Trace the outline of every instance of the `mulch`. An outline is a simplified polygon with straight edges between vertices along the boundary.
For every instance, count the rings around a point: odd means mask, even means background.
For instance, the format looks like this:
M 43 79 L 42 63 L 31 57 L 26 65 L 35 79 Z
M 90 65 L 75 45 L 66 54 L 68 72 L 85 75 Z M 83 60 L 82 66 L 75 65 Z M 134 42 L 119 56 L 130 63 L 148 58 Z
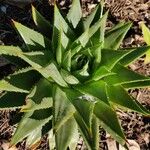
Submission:
M 130 30 L 125 39 L 121 47 L 129 47 L 140 46 L 145 45 L 139 24 L 142 20 L 150 29 L 150 0 L 106 0 L 105 9 L 109 9 L 108 28 L 119 22 L 120 20 L 131 21 L 133 22 L 133 26 Z M 16 6 L 5 3 L 5 0 L 0 3 L 0 44 L 13 45 L 22 45 L 22 40 L 16 33 L 11 24 L 11 19 L 15 20 L 24 24 L 31 28 L 35 28 L 31 16 L 31 9 L 30 5 L 20 8 Z M 145 117 L 133 112 L 125 112 L 119 109 L 117 112 L 123 128 L 126 136 L 128 139 L 132 139 L 136 141 L 140 146 L 141 150 L 149 150 L 150 146 L 150 118 Z M 9 141 L 16 127 L 13 125 L 11 125 L 12 119 L 17 113 L 16 111 L 0 111 L 0 150 L 1 150 L 1 144 L 5 141 Z M 143 89 L 137 89 L 131 90 L 128 92 L 147 108 L 150 109 L 150 88 Z M 33 3 L 36 7 L 48 20 L 52 21 L 53 7 L 53 0 L 43 0 L 42 3 L 38 0 Z M 146 76 L 150 76 L 150 64 L 144 64 L 144 56 L 138 60 L 128 67 L 133 70 L 137 72 Z M 7 62 L 3 61 L 0 56 L 0 78 L 8 74 L 13 72 L 14 68 L 15 67 Z M 84 16 L 88 15 L 95 6 L 100 0 L 82 0 L 82 5 Z M 101 149 L 105 150 L 108 149 L 106 139 L 107 141 L 107 133 L 102 129 L 100 129 L 100 140 L 101 138 L 100 145 Z M 71 0 L 58 0 L 59 4 L 66 14 L 71 4 Z M 42 141 L 38 148 L 42 150 L 48 150 L 48 144 L 46 136 L 40 141 Z M 17 145 L 19 150 L 28 150 L 25 146 L 25 140 Z M 78 149 L 83 149 L 83 144 L 81 139 L 79 144 Z

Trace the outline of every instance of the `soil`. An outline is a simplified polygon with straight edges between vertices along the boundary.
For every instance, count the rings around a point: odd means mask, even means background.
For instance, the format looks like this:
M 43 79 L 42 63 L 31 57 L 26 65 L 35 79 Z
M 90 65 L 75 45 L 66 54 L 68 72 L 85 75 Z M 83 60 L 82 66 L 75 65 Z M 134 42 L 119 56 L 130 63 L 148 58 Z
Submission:
M 129 21 L 133 21 L 133 26 L 128 33 L 121 47 L 129 47 L 140 46 L 145 45 L 140 29 L 139 24 L 142 20 L 150 29 L 150 0 L 106 0 L 105 9 L 110 9 L 109 13 L 108 28 L 112 26 L 122 20 Z M 22 45 L 22 40 L 16 33 L 11 24 L 11 19 L 15 20 L 32 28 L 35 28 L 31 16 L 31 9 L 30 4 L 17 7 L 20 5 L 13 3 L 15 4 L 11 5 L 4 0 L 0 2 L 0 44 L 13 45 Z M 150 118 L 145 117 L 133 112 L 125 112 L 119 109 L 118 109 L 117 113 L 118 113 L 120 121 L 124 130 L 127 139 L 131 139 L 137 142 L 141 150 L 150 150 Z M 13 118 L 17 113 L 17 111 L 0 111 L 0 150 L 2 149 L 2 144 L 5 142 L 9 142 L 12 135 L 16 127 L 11 123 Z M 52 21 L 53 7 L 53 0 L 43 0 L 41 4 L 41 0 L 36 0 L 33 4 L 48 20 Z M 150 87 L 145 89 L 137 89 L 131 90 L 128 92 L 147 108 L 150 109 Z M 138 60 L 128 67 L 133 70 L 137 72 L 146 76 L 150 76 L 150 64 L 144 64 L 144 56 Z M 9 74 L 14 71 L 14 66 L 0 57 L 0 78 Z M 88 15 L 98 2 L 99 0 L 81 0 L 84 16 Z M 102 129 L 100 129 L 100 149 L 104 150 L 108 150 L 108 134 Z M 58 0 L 60 6 L 66 13 L 71 5 L 71 0 Z M 48 146 L 47 137 L 45 136 L 41 141 L 41 143 L 37 149 L 48 150 Z M 18 150 L 28 150 L 25 146 L 25 140 L 17 145 Z M 78 149 L 84 149 L 84 144 L 81 139 L 78 145 Z

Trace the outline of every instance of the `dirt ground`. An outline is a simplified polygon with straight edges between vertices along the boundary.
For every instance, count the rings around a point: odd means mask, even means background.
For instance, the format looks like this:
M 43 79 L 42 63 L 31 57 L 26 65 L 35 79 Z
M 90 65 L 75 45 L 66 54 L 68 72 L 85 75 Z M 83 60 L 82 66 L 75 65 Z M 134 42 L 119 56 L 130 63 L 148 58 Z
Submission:
M 121 47 L 129 47 L 140 46 L 145 45 L 139 26 L 139 24 L 142 20 L 150 29 L 150 0 L 106 0 L 105 10 L 109 8 L 108 28 L 119 22 L 120 20 L 133 21 L 133 26 L 128 33 Z M 0 0 L 0 44 L 13 45 L 22 45 L 22 40 L 16 33 L 11 24 L 11 19 L 13 19 L 32 28 L 35 27 L 32 20 L 31 15 L 31 9 L 30 4 L 26 5 L 21 5 L 17 3 L 10 4 L 9 2 L 4 0 Z M 150 118 L 144 117 L 136 113 L 130 112 L 125 112 L 119 109 L 117 112 L 127 139 L 133 140 L 137 143 L 141 150 L 150 150 Z M 2 145 L 5 143 L 9 142 L 15 128 L 15 125 L 12 125 L 12 121 L 13 117 L 17 114 L 17 111 L 9 111 L 0 111 L 0 150 L 3 150 Z M 53 9 L 53 0 L 36 0 L 33 4 L 48 20 L 52 21 Z M 150 110 L 150 88 L 145 89 L 138 89 L 130 90 L 129 93 L 137 99 L 141 103 Z M 146 76 L 150 76 L 150 64 L 144 64 L 144 56 L 129 66 L 133 70 L 137 72 Z M 115 149 L 110 149 L 109 147 L 114 141 L 110 143 L 110 136 L 102 129 L 100 129 L 100 149 L 105 150 L 117 150 Z M 4 60 L 0 56 L 0 78 L 14 71 L 14 66 L 13 66 Z M 82 5 L 84 16 L 88 15 L 98 2 L 100 0 L 82 0 Z M 58 0 L 59 4 L 66 14 L 71 3 L 71 0 Z M 41 143 L 37 149 L 48 150 L 48 146 L 47 137 L 45 136 L 41 141 Z M 25 140 L 16 146 L 18 150 L 28 150 L 25 146 Z M 81 139 L 78 145 L 78 149 L 84 150 L 84 145 Z

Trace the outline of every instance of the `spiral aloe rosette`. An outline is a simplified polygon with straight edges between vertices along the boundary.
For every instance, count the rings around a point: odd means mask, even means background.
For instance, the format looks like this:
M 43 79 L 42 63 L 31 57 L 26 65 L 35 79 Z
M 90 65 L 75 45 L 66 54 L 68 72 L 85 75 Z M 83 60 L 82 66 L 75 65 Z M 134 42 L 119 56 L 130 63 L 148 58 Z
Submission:
M 9 46 L 0 46 L 0 54 L 16 65 L 17 71 L 9 76 L 0 81 L 0 90 L 4 92 L 0 100 L 0 109 L 13 109 L 20 108 L 24 114 L 19 122 L 16 130 L 11 141 L 12 146 L 27 137 L 26 144 L 30 147 L 40 140 L 41 136 L 47 133 L 49 134 L 50 149 L 65 150 L 68 148 L 72 150 L 76 148 L 80 132 L 84 140 L 88 149 L 95 150 L 99 148 L 99 135 L 98 128 L 101 126 L 110 133 L 113 138 L 126 147 L 126 140 L 119 123 L 115 110 L 116 106 L 120 108 L 127 109 L 138 112 L 144 115 L 150 115 L 150 112 L 147 110 L 132 97 L 128 95 L 127 89 L 134 88 L 145 87 L 150 86 L 150 78 L 138 74 L 128 69 L 127 66 L 136 59 L 148 51 L 149 47 L 144 47 L 125 49 L 119 49 L 120 44 L 130 27 L 132 23 L 120 23 L 106 32 L 105 29 L 108 12 L 103 15 L 103 2 L 100 3 L 87 18 L 82 18 L 82 13 L 79 0 L 74 0 L 67 17 L 63 17 L 55 3 L 54 9 L 54 20 L 52 25 L 32 6 L 32 11 L 33 19 L 39 32 L 33 30 L 17 22 L 13 21 L 14 26 L 24 41 L 23 47 Z

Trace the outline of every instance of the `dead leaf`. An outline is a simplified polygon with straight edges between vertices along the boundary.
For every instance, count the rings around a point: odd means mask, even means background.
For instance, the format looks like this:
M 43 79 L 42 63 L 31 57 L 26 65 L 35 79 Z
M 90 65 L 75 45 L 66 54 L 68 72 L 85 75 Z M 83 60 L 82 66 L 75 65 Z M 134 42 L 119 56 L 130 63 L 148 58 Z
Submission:
M 10 147 L 10 143 L 9 142 L 5 142 L 0 146 L 4 149 L 2 150 L 18 150 L 16 146 L 14 146 Z

